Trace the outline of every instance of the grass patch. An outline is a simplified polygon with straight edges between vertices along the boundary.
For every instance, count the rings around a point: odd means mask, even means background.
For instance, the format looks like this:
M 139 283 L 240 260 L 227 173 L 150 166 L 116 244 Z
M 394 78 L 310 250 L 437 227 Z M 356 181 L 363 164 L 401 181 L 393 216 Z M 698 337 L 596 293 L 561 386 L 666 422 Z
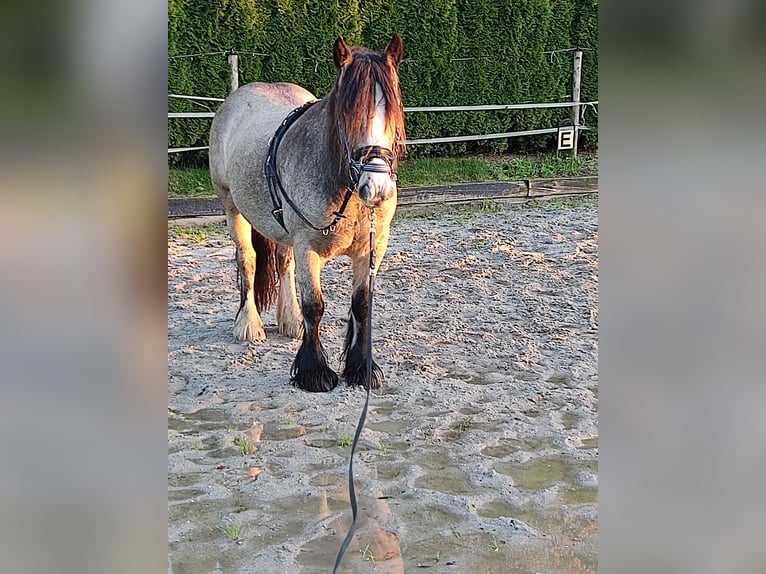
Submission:
M 345 435 L 345 436 L 338 438 L 336 442 L 337 446 L 344 447 L 349 447 L 351 444 L 351 438 L 349 435 Z
M 364 549 L 360 549 L 359 552 L 361 553 L 362 557 L 365 561 L 370 561 L 374 564 L 375 564 L 375 560 L 374 555 L 370 548 L 368 544 Z
M 595 156 L 585 155 L 571 156 L 546 155 L 534 157 L 522 157 L 498 161 L 495 165 L 497 180 L 512 180 L 580 176 L 596 175 L 598 171 L 598 163 Z
M 227 526 L 218 526 L 217 529 L 224 533 L 230 541 L 239 543 L 241 534 L 241 526 L 237 525 L 229 525 Z
M 207 239 L 208 235 L 207 231 L 203 227 L 189 226 L 177 226 L 172 230 L 175 237 L 180 238 L 187 239 L 194 243 L 204 243 Z
M 239 451 L 242 456 L 246 456 L 254 454 L 257 450 L 255 444 L 248 439 L 244 437 L 235 437 L 233 441 L 234 445 L 238 447 Z
M 210 235 L 223 234 L 227 229 L 222 225 L 212 223 L 203 225 L 175 226 L 169 229 L 169 233 L 176 238 L 186 239 L 194 243 L 205 243 Z
M 598 160 L 595 154 L 581 154 L 577 156 L 549 154 L 531 156 L 491 155 L 456 158 L 431 158 L 405 159 L 400 162 L 398 173 L 398 184 L 400 188 L 450 184 L 521 180 L 528 179 L 598 175 Z M 168 196 L 176 198 L 201 197 L 215 196 L 207 169 L 200 168 L 188 169 L 168 168 Z
M 404 160 L 400 162 L 398 170 L 398 187 L 412 187 L 443 184 L 490 181 L 494 179 L 490 163 L 481 158 L 424 158 L 412 160 Z
M 169 168 L 168 173 L 168 193 L 169 197 L 198 197 L 215 196 L 210 177 L 209 170 L 205 168 L 191 168 L 185 169 Z
M 586 207 L 591 208 L 598 207 L 598 196 L 594 194 L 578 197 L 549 199 L 540 201 L 533 200 L 523 206 L 527 209 L 556 210 L 564 210 L 576 207 Z
M 435 555 L 432 560 L 432 562 L 428 562 L 422 563 L 418 561 L 416 564 L 418 568 L 428 568 L 432 566 L 440 561 L 440 552 L 441 551 L 437 550 Z

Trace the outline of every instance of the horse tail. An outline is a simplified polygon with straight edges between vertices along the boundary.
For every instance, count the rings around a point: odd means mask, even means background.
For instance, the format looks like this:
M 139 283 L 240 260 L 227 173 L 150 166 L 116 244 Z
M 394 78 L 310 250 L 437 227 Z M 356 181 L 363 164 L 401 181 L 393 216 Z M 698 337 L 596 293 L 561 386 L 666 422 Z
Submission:
M 256 306 L 259 313 L 270 308 L 275 302 L 277 294 L 276 253 L 277 244 L 260 234 L 253 227 L 252 232 L 252 242 L 256 257 L 254 277 L 254 294 Z

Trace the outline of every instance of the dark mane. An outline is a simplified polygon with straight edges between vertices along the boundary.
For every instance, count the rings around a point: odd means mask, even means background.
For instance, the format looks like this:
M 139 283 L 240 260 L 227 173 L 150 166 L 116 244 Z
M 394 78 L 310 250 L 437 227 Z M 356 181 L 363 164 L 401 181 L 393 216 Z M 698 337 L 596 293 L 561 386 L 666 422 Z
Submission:
M 365 123 L 375 115 L 375 84 L 380 85 L 386 104 L 386 115 L 385 122 L 386 130 L 395 134 L 396 142 L 394 152 L 397 157 L 404 151 L 405 133 L 404 115 L 397 72 L 392 69 L 380 55 L 364 48 L 352 47 L 353 60 L 338 76 L 328 97 L 332 124 L 335 125 L 339 122 L 346 138 L 351 142 L 359 138 Z M 346 171 L 346 153 L 334 130 L 330 130 L 328 143 L 331 150 L 338 154 L 342 172 Z

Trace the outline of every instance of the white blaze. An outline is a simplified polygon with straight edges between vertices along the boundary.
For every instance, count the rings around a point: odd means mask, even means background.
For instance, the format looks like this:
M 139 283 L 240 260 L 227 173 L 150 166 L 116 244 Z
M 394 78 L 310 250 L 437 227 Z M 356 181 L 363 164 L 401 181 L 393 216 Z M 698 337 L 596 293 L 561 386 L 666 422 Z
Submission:
M 366 124 L 364 132 L 364 140 L 359 147 L 370 146 L 379 146 L 392 151 L 394 144 L 386 130 L 386 102 L 380 85 L 376 84 L 375 91 L 375 114 Z M 363 172 L 359 180 L 359 189 L 367 188 L 368 192 L 367 196 L 373 204 L 388 196 L 387 192 L 393 183 L 389 175 L 385 173 Z M 367 163 L 385 165 L 385 161 L 379 158 L 374 158 Z

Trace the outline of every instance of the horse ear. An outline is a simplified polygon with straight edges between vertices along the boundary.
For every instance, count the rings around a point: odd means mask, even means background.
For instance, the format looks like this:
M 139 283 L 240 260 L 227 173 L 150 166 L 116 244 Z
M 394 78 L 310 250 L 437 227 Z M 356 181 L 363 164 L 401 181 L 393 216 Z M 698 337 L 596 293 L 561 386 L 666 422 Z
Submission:
M 346 44 L 342 36 L 338 36 L 335 42 L 333 50 L 333 57 L 335 65 L 339 70 L 349 64 L 353 58 L 350 48 Z
M 400 37 L 396 32 L 392 38 L 384 53 L 384 56 L 387 62 L 395 69 L 397 70 L 403 56 L 403 52 L 402 41 Z

